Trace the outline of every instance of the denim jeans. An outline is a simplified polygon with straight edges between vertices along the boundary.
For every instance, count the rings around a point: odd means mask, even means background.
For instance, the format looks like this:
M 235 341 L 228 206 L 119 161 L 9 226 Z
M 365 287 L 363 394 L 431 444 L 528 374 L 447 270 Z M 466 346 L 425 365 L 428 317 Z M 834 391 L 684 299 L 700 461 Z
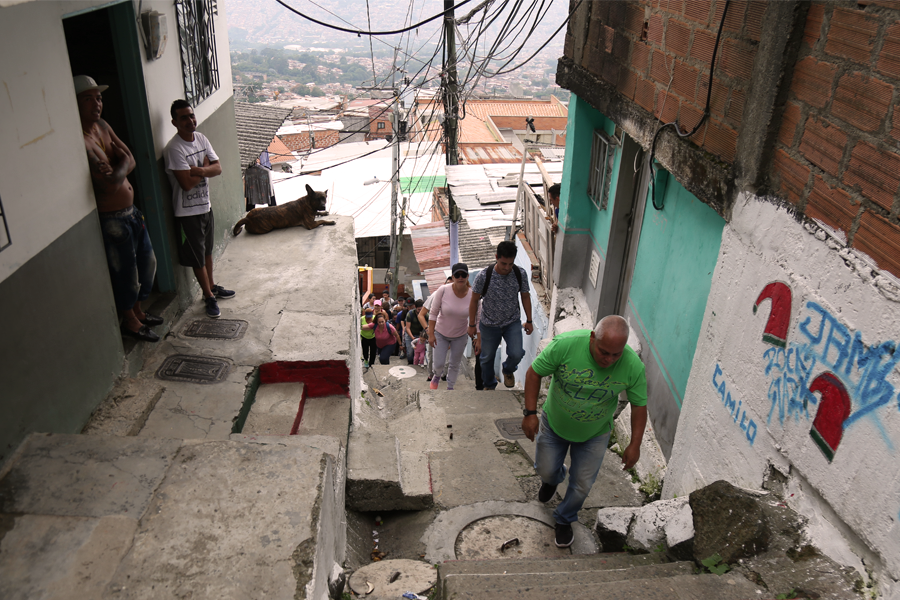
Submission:
M 522 323 L 518 320 L 502 327 L 494 327 L 480 324 L 481 346 L 481 352 L 480 356 L 484 389 L 491 390 L 497 386 L 498 381 L 496 377 L 494 367 L 496 354 L 502 338 L 506 343 L 507 359 L 501 365 L 502 373 L 515 373 L 524 355 L 522 332 Z
M 402 335 L 403 340 L 406 351 L 406 355 L 409 365 L 412 365 L 414 362 L 414 355 L 415 351 L 412 343 L 413 339 L 404 331 Z
M 541 413 L 539 430 L 536 437 L 535 468 L 543 483 L 556 486 L 569 476 L 568 486 L 563 501 L 554 509 L 553 516 L 556 522 L 566 524 L 578 521 L 578 512 L 582 507 L 596 479 L 606 452 L 610 436 L 609 432 L 582 442 L 571 442 L 557 435 L 550 427 L 546 415 Z M 568 451 L 571 455 L 571 467 L 567 469 L 563 463 Z
M 146 300 L 150 295 L 156 270 L 157 262 L 145 225 L 144 218 L 140 210 L 133 206 L 119 211 L 107 213 L 98 213 L 116 307 L 119 312 L 131 309 L 138 300 Z
M 380 364 L 387 365 L 385 364 L 390 364 L 390 358 L 393 354 L 397 346 L 396 342 L 387 345 L 378 349 L 379 358 Z

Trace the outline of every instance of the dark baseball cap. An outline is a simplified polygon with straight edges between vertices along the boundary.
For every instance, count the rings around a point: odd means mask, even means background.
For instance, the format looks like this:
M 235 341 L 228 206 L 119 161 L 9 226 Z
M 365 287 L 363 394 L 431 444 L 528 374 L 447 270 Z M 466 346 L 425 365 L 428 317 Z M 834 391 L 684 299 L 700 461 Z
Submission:
M 455 276 L 456 274 L 461 272 L 468 276 L 468 266 L 464 263 L 457 263 L 452 266 L 451 274 Z

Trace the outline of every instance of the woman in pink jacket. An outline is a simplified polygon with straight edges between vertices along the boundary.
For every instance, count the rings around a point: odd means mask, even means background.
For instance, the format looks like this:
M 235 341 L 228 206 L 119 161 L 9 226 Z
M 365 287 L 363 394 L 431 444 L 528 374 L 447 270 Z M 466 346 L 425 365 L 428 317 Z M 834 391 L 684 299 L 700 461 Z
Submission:
M 429 316 L 428 327 L 428 342 L 434 349 L 434 376 L 431 381 L 430 388 L 436 391 L 441 379 L 437 374 L 442 373 L 449 354 L 449 367 L 447 373 L 447 390 L 453 390 L 458 373 L 460 362 L 467 342 L 468 308 L 472 293 L 468 278 L 468 269 L 466 264 L 458 263 L 452 266 L 453 283 L 444 285 L 435 292 L 435 296 Z

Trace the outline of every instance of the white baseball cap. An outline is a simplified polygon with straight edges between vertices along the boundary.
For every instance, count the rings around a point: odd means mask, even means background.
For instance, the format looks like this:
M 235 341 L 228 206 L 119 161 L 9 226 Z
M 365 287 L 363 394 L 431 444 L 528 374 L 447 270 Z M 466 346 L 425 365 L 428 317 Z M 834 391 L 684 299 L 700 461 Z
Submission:
M 100 92 L 107 90 L 110 87 L 106 85 L 98 85 L 94 79 L 85 75 L 78 75 L 73 78 L 76 94 L 76 96 L 86 91 L 96 90 Z

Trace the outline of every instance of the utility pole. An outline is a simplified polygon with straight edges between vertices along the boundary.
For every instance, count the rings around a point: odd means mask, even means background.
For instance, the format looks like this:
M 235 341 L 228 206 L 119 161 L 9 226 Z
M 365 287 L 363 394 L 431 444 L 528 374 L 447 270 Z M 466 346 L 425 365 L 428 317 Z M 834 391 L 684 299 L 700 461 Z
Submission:
M 458 79 L 456 62 L 454 0 L 444 0 L 445 13 L 444 17 L 446 57 L 444 68 L 446 76 L 446 87 L 443 94 L 444 110 L 444 130 L 447 152 L 447 165 L 455 165 L 459 164 L 457 140 L 458 140 L 458 118 L 459 114 L 458 99 Z M 458 228 L 461 215 L 448 186 L 447 190 L 450 218 L 450 257 L 451 265 L 459 262 Z
M 398 235 L 397 227 L 398 209 L 398 195 L 400 184 L 399 176 L 400 154 L 400 142 L 405 141 L 406 127 L 401 127 L 400 108 L 400 93 L 395 83 L 396 63 L 398 48 L 394 50 L 394 70 L 392 74 L 392 88 L 366 87 L 356 88 L 363 90 L 392 91 L 394 105 L 391 117 L 392 127 L 392 164 L 391 187 L 391 220 L 389 274 L 389 293 L 391 298 L 396 299 L 398 295 L 399 275 L 399 264 L 403 232 L 402 219 Z
M 399 95 L 398 90 L 394 87 L 394 108 L 392 118 L 392 129 L 393 133 L 392 148 L 391 204 L 391 244 L 390 267 L 391 271 L 390 292 L 390 297 L 396 300 L 398 287 L 400 246 L 403 233 L 402 224 L 398 236 L 397 231 L 397 218 L 399 179 L 400 141 L 399 133 L 400 129 Z

